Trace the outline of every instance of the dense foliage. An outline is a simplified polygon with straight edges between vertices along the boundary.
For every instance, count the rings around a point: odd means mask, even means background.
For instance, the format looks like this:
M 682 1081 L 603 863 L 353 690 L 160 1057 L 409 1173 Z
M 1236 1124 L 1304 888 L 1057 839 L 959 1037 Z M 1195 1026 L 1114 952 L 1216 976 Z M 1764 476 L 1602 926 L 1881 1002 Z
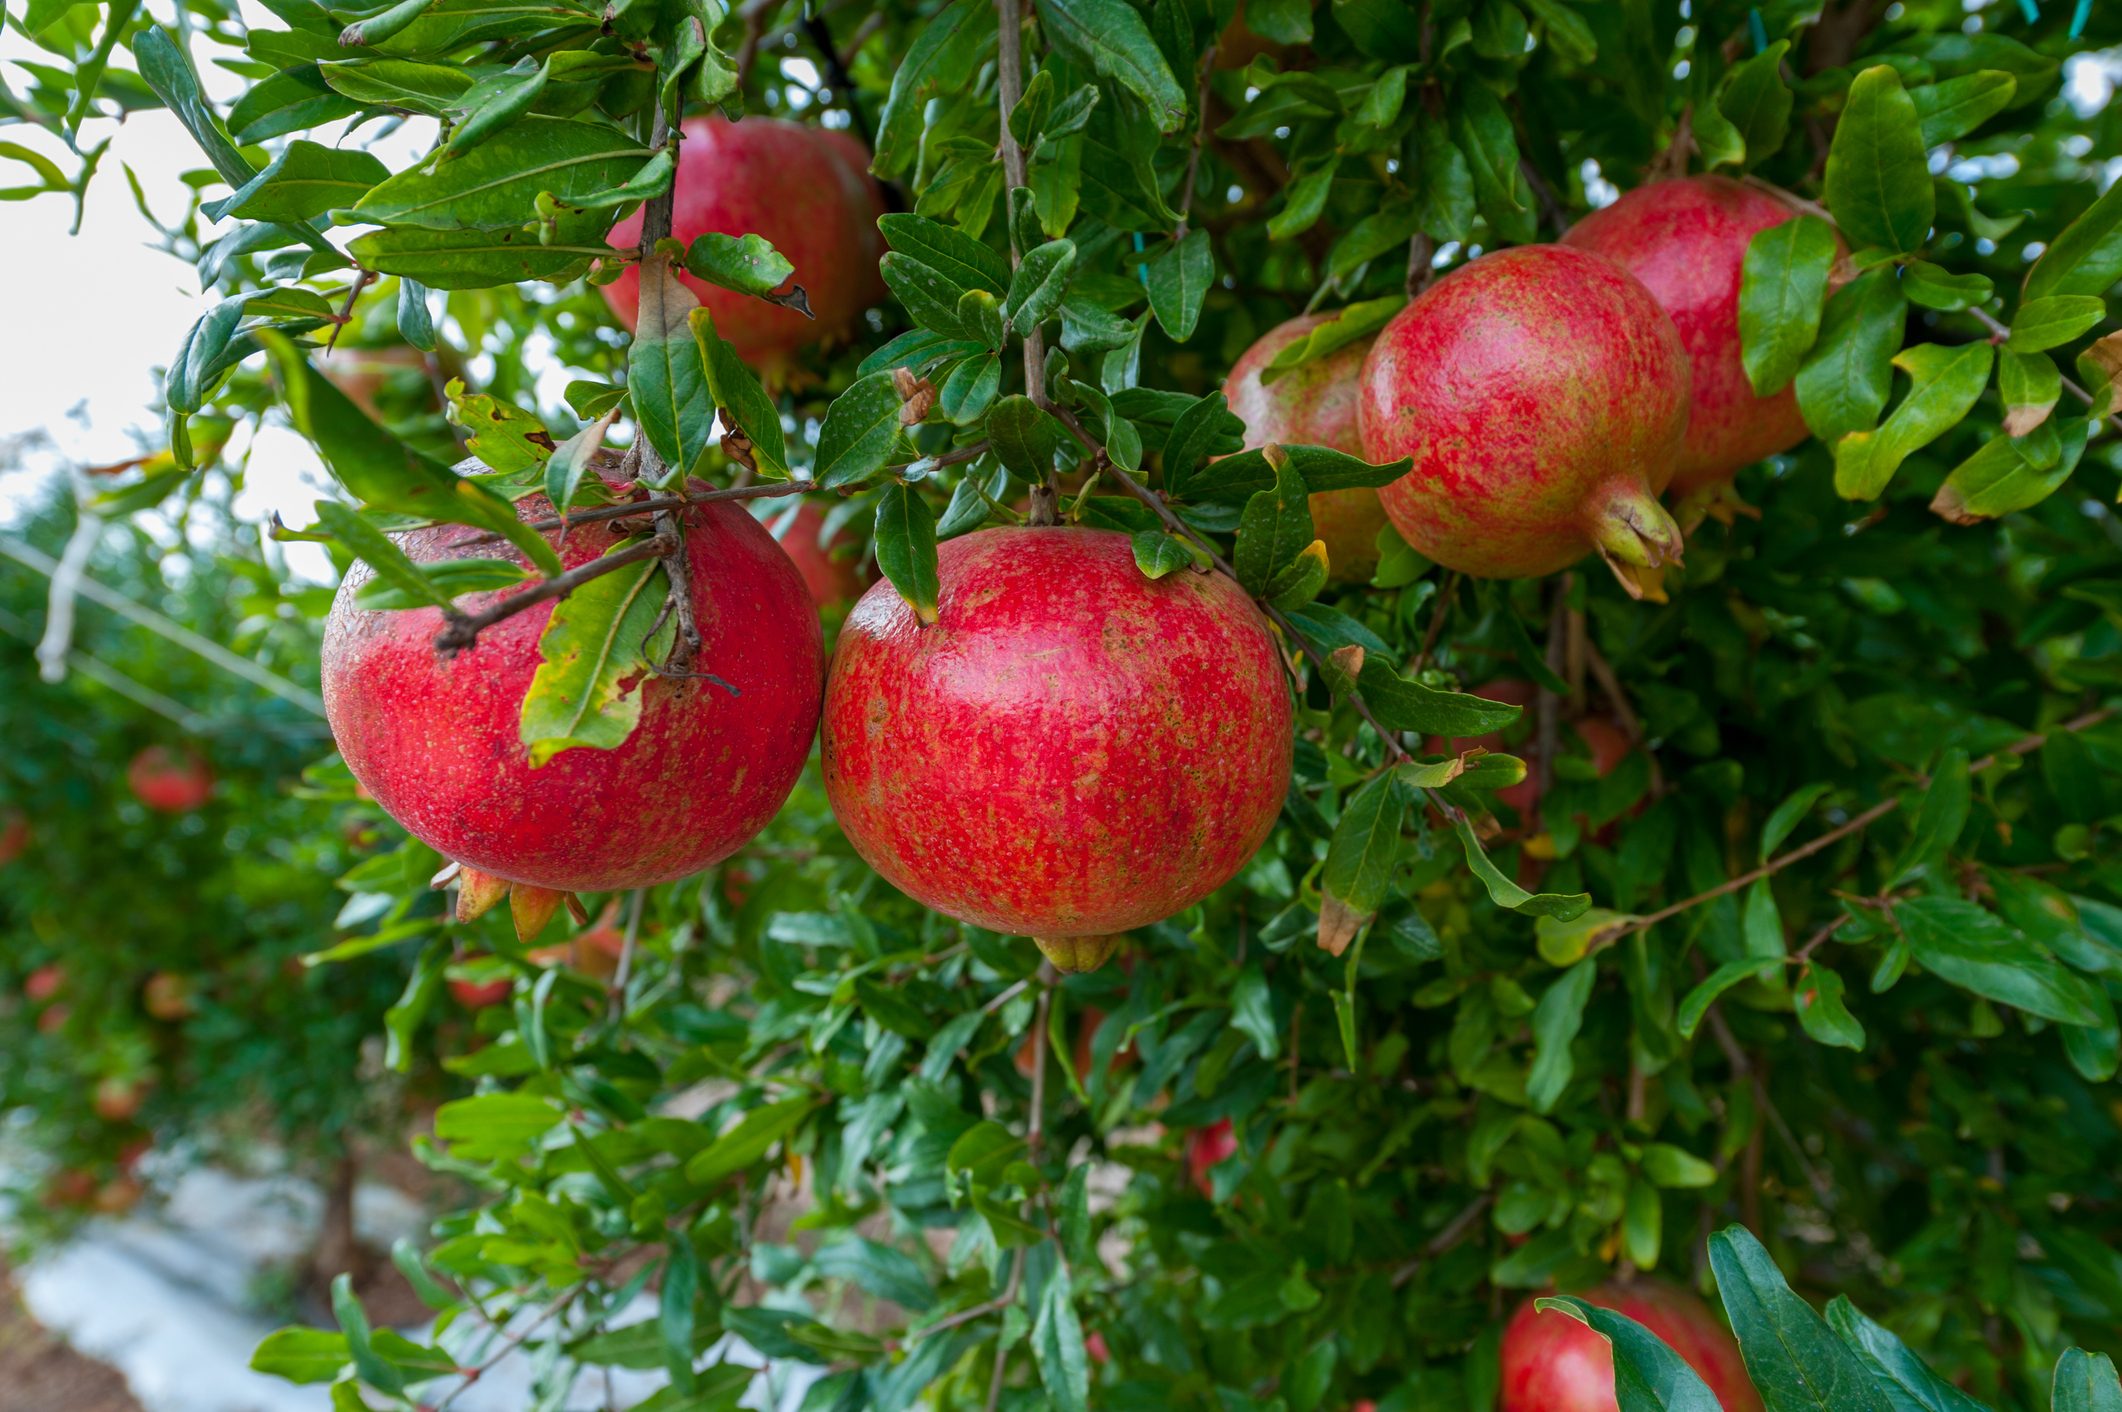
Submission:
M 168 107 L 202 146 L 198 206 L 169 236 L 220 300 L 170 362 L 168 450 L 103 498 L 134 514 L 200 483 L 260 417 L 309 434 L 345 492 L 306 529 L 374 568 L 371 604 L 438 605 L 558 570 L 507 504 L 529 489 L 592 510 L 606 435 L 655 489 L 814 497 L 924 619 L 937 610 L 937 542 L 1029 515 L 1126 530 L 1145 575 L 1227 570 L 1270 609 L 1295 678 L 1295 778 L 1278 828 L 1237 879 L 1087 974 L 1059 977 L 1028 942 L 953 923 L 886 887 L 839 835 L 813 770 L 765 833 L 710 875 L 584 906 L 622 955 L 534 955 L 498 912 L 462 925 L 426 883 L 446 861 L 410 838 L 355 865 L 325 973 L 387 977 L 394 1066 L 433 1051 L 477 1092 L 442 1106 L 427 1159 L 478 1192 L 411 1272 L 444 1320 L 433 1346 L 371 1328 L 342 1290 L 338 1330 L 277 1334 L 259 1365 L 377 1406 L 434 1405 L 515 1344 L 540 1348 L 544 1407 L 598 1366 L 668 1371 L 653 1408 L 732 1406 L 751 1373 L 701 1358 L 722 1333 L 824 1373 L 805 1406 L 1491 1407 L 1508 1306 L 1626 1269 L 1716 1285 L 1770 1407 L 2114 1408 L 2122 1392 L 2098 1348 L 2122 1319 L 2114 978 L 2122 976 L 2122 726 L 2112 716 L 2122 618 L 2106 296 L 2122 272 L 2122 132 L 2094 97 L 2122 20 L 2103 7 L 1436 0 L 1055 0 L 842 6 L 708 0 L 409 0 L 375 11 L 268 0 L 276 23 L 247 29 L 221 7 L 33 2 L 11 23 L 51 52 L 14 110 L 60 137 L 115 108 Z M 1387 528 L 1370 583 L 1331 583 L 1306 492 L 1384 484 L 1404 471 L 1320 447 L 1245 451 L 1219 383 L 1256 337 L 1304 309 L 1340 312 L 1278 362 L 1294 370 L 1378 329 L 1438 272 L 1559 233 L 1621 188 L 1691 170 L 1747 176 L 1807 213 L 1753 239 L 1738 311 L 1754 388 L 1792 386 L 1814 440 L 1741 473 L 1732 498 L 1691 508 L 1685 566 L 1639 602 L 1593 560 L 1548 580 L 1480 581 L 1428 564 Z M 684 178 L 683 112 L 792 116 L 862 136 L 886 185 L 884 300 L 840 344 L 755 373 L 671 273 L 764 297 L 792 273 L 767 242 L 724 234 L 638 251 L 605 243 L 613 222 Z M 626 738 L 638 652 L 550 653 L 522 716 L 532 749 L 607 750 Z M 330 829 L 391 827 L 342 771 L 318 769 L 334 823 L 258 801 L 245 829 L 331 868 Z M 435 575 L 379 534 L 430 517 L 492 530 L 522 552 Z M 1661 1347 L 1586 1309 L 1618 1342 L 1624 1408 L 1709 1406 Z M 377 393 L 334 382 L 332 344 L 420 349 Z M 500 976 L 514 989 L 458 1043 L 444 980 Z M 95 160 L 42 141 L 21 192 L 72 190 Z M 630 598 L 577 593 L 553 619 L 611 643 Z M 626 338 L 596 288 L 639 259 L 638 337 Z M 249 85 L 225 112 L 201 96 L 205 63 Z M 556 701 L 598 703 L 591 729 L 546 730 Z M 1523 714 L 1479 688 L 1532 683 Z

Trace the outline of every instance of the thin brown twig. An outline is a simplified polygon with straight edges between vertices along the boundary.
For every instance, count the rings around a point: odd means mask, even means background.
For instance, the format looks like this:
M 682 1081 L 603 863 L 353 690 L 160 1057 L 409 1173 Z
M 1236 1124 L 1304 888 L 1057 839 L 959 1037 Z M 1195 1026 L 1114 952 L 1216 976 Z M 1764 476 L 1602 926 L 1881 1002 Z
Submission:
M 378 278 L 374 271 L 360 269 L 338 313 L 332 322 L 331 330 L 328 336 L 325 351 L 327 355 L 334 350 L 339 336 L 351 321 L 353 310 L 360 295 L 366 287 Z
M 1441 587 L 1431 619 L 1419 649 L 1409 665 L 1408 675 L 1417 675 L 1423 670 L 1440 637 L 1460 580 L 1460 573 L 1454 569 L 1447 575 Z
M 1833 1186 L 1815 1167 L 1769 1093 L 1763 1076 L 1739 1043 L 1722 1014 L 1712 1010 L 1707 1017 L 1712 1032 L 1735 1074 L 1749 1080 L 1762 1111 L 1787 1147 L 1823 1206 L 1833 1206 L 1835 1197 Z
M 521 592 L 507 595 L 474 615 L 445 610 L 445 625 L 433 642 L 437 651 L 446 656 L 471 648 L 481 631 L 541 603 L 563 597 L 583 584 L 628 565 L 666 554 L 675 542 L 660 534 L 593 559 L 571 570 L 541 580 Z
M 1220 45 L 1220 36 L 1210 44 L 1200 61 L 1196 100 L 1197 121 L 1177 209 L 1178 219 L 1173 232 L 1173 240 L 1177 242 L 1185 237 L 1190 227 L 1191 208 L 1196 190 L 1200 163 L 1209 128 L 1207 96 Z
M 589 1287 L 586 1282 L 572 1287 L 550 1303 L 531 1322 L 520 1329 L 505 1335 L 500 1349 L 478 1365 L 461 1371 L 462 1382 L 432 1407 L 431 1412 L 445 1412 L 458 1397 L 469 1389 L 502 1361 L 513 1354 L 532 1334 L 558 1316 Z
M 1592 675 L 1596 679 L 1624 733 L 1633 742 L 1640 744 L 1645 737 L 1643 724 L 1612 666 L 1594 642 L 1587 638 L 1585 644 L 1585 661 Z
M 1424 1263 L 1441 1255 L 1457 1244 L 1492 1203 L 1492 1195 L 1483 1192 L 1462 1209 L 1424 1245 L 1420 1256 L 1401 1265 L 1391 1275 L 1391 1284 L 1396 1289 L 1402 1287 L 1419 1272 Z
M 1726 882 L 1599 934 L 1593 941 L 1596 946 L 1607 945 L 1718 898 L 1740 890 L 1765 877 L 1769 877 L 1859 831 L 1900 808 L 1903 796 L 1893 795 L 1872 806 L 1828 832 Z M 1970 773 L 1978 773 L 2007 756 L 2022 756 L 2040 748 L 2052 734 L 2079 732 L 2113 717 L 2117 708 L 2101 708 L 2073 718 L 2049 732 L 2031 734 L 1969 765 Z M 1927 777 L 1918 777 L 1917 788 L 1929 783 Z

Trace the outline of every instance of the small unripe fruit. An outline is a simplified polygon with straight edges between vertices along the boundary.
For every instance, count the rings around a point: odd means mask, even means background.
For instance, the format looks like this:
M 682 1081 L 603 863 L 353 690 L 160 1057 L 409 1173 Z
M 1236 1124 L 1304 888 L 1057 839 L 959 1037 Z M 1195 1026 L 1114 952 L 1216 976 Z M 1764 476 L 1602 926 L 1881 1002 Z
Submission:
M 214 780 L 210 766 L 195 753 L 152 745 L 138 753 L 129 764 L 127 772 L 128 785 L 141 803 L 158 812 L 176 814 L 192 812 L 203 806 L 211 796 Z
M 936 911 L 996 931 L 1051 941 L 1112 936 L 1173 915 L 1225 884 L 1271 833 L 1291 776 L 1291 708 L 1276 647 L 1259 612 L 1232 580 L 1182 571 L 1151 581 L 1136 567 L 1128 536 L 1111 530 L 998 527 L 953 539 L 940 546 L 937 621 L 924 625 L 889 583 L 875 584 L 852 611 L 840 636 L 827 691 L 823 744 L 826 791 L 852 846 L 891 883 Z
M 1505 1330 L 1501 1346 L 1501 1386 L 1497 1412 L 1617 1412 L 1611 1347 L 1601 1335 L 1565 1313 L 1539 1311 L 1531 1299 L 1521 1305 Z M 1632 1318 L 1666 1343 L 1700 1375 L 1727 1412 L 1762 1412 L 1762 1402 L 1748 1380 L 1738 1346 L 1708 1307 L 1688 1291 L 1662 1281 L 1642 1280 L 1628 1284 L 1603 1286 L 1580 1295 L 1588 1302 Z
M 1356 456 L 1364 455 L 1357 419 L 1362 368 L 1372 340 L 1364 338 L 1287 372 L 1271 383 L 1261 380 L 1264 371 L 1277 353 L 1335 317 L 1328 314 L 1311 314 L 1288 320 L 1262 336 L 1239 357 L 1223 387 L 1228 406 L 1245 423 L 1248 448 L 1274 444 L 1324 446 Z M 1376 490 L 1358 487 L 1311 493 L 1309 503 L 1316 536 L 1326 544 L 1330 578 L 1342 582 L 1369 582 L 1378 564 L 1377 536 L 1388 521 Z
M 1446 567 L 1482 578 L 1534 577 L 1560 571 L 1596 549 L 1633 596 L 1663 598 L 1659 570 L 1681 558 L 1680 529 L 1657 500 L 1676 463 L 1688 416 L 1688 360 L 1671 321 L 1637 280 L 1609 261 L 1566 246 L 1538 245 L 1486 254 L 1423 291 L 1382 330 L 1365 363 L 1359 417 L 1365 456 L 1377 464 L 1412 456 L 1411 472 L 1379 492 L 1388 516 L 1413 548 Z

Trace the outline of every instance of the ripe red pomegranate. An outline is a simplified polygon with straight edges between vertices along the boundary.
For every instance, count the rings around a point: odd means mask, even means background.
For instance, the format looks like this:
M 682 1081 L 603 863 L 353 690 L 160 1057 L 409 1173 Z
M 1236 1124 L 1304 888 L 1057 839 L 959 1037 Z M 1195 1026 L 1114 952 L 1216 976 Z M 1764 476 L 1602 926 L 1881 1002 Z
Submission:
M 827 541 L 824 537 L 825 516 L 807 500 L 791 514 L 777 508 L 768 520 L 777 541 L 795 564 L 820 609 L 855 601 L 867 587 L 867 567 L 855 538 L 844 526 Z
M 1214 1194 L 1211 1168 L 1237 1153 L 1239 1149 L 1232 1120 L 1224 1118 L 1204 1128 L 1192 1130 L 1187 1134 L 1185 1154 L 1190 1179 L 1202 1196 L 1213 1199 Z
M 673 237 L 687 243 L 704 234 L 761 235 L 795 266 L 790 283 L 805 289 L 813 316 L 681 275 L 714 320 L 716 330 L 745 361 L 771 377 L 783 374 L 790 355 L 813 344 L 842 338 L 864 308 L 884 297 L 876 266 L 884 248 L 875 222 L 884 210 L 881 190 L 867 172 L 868 155 L 853 137 L 781 119 L 751 117 L 732 123 L 717 115 L 686 120 L 674 196 Z M 631 266 L 603 291 L 608 304 L 630 331 L 635 326 L 639 272 Z M 639 243 L 642 218 L 638 212 L 618 224 L 608 239 L 616 247 Z
M 1497 1412 L 1617 1412 L 1611 1348 L 1603 1337 L 1567 1314 L 1538 1311 L 1529 1299 L 1514 1313 L 1501 1343 L 1502 1381 Z M 1702 1377 L 1726 1412 L 1762 1412 L 1763 1404 L 1747 1378 L 1738 1346 L 1712 1311 L 1689 1291 L 1661 1281 L 1642 1280 L 1624 1285 L 1607 1285 L 1584 1293 L 1579 1297 L 1637 1321 L 1669 1345 Z
M 572 748 L 533 768 L 518 733 L 521 703 L 541 660 L 538 642 L 552 611 L 543 603 L 487 628 L 473 647 L 445 661 L 432 645 L 444 622 L 439 608 L 366 612 L 353 599 L 370 574 L 364 565 L 347 575 L 326 626 L 321 678 L 329 722 L 347 764 L 383 808 L 421 840 L 464 865 L 460 911 L 475 898 L 490 906 L 509 883 L 524 885 L 552 905 L 561 891 L 611 891 L 670 881 L 720 861 L 757 833 L 783 803 L 803 765 L 816 723 L 822 676 L 822 646 L 817 616 L 796 570 L 760 524 L 735 503 L 711 503 L 689 509 L 687 542 L 701 647 L 695 668 L 721 679 L 673 681 L 643 673 L 628 686 L 642 695 L 638 726 L 618 749 Z M 502 549 L 460 526 L 435 526 L 403 534 L 397 542 L 416 561 L 495 555 Z M 560 555 L 569 568 L 598 556 L 612 539 L 591 525 L 570 533 Z M 525 520 L 550 516 L 550 503 L 535 494 L 516 502 Z M 493 595 L 472 595 L 460 605 L 477 612 Z
M 157 812 L 179 814 L 191 812 L 203 806 L 211 795 L 214 779 L 210 765 L 196 753 L 152 745 L 138 753 L 128 765 L 127 778 L 130 789 L 144 805 Z
M 27 817 L 19 810 L 9 809 L 0 812 L 0 867 L 13 861 L 23 853 L 29 841 L 30 829 Z
M 42 1004 L 52 999 L 63 989 L 66 981 L 64 969 L 55 962 L 36 968 L 24 980 L 24 996 L 34 1004 Z
M 1672 318 L 1691 363 L 1691 415 L 1670 489 L 1681 495 L 1728 481 L 1740 468 L 1797 445 L 1809 434 L 1790 386 L 1772 397 L 1757 397 L 1743 369 L 1737 301 L 1746 246 L 1755 233 L 1793 218 L 1797 213 L 1777 197 L 1725 176 L 1703 175 L 1643 185 L 1579 222 L 1562 238 L 1565 244 L 1606 257 L 1634 275 Z
M 504 977 L 484 982 L 453 978 L 447 982 L 450 993 L 463 1008 L 475 1011 L 504 1003 L 511 997 L 513 986 L 509 978 Z
M 165 1022 L 179 1022 L 191 1016 L 196 1010 L 192 982 L 186 977 L 165 971 L 152 974 L 143 986 L 143 1007 L 151 1018 Z
M 1081 528 L 992 528 L 946 542 L 939 550 L 938 621 L 925 626 L 888 582 L 874 585 L 852 611 L 839 638 L 826 695 L 822 760 L 829 799 L 852 845 L 885 879 L 938 912 L 997 931 L 1031 937 L 1064 970 L 1102 963 L 1113 935 L 1162 919 L 1206 897 L 1239 870 L 1271 832 L 1290 780 L 1292 712 L 1278 654 L 1261 614 L 1230 579 L 1184 572 L 1151 581 L 1138 570 L 1125 533 Z
M 1320 445 L 1360 457 L 1364 453 L 1356 420 L 1361 372 L 1371 340 L 1357 341 L 1287 373 L 1272 383 L 1262 383 L 1261 374 L 1276 353 L 1335 316 L 1315 313 L 1288 320 L 1262 336 L 1235 363 L 1223 389 L 1229 407 L 1245 423 L 1248 448 L 1275 444 Z M 1387 521 L 1376 490 L 1358 487 L 1310 494 L 1309 501 L 1315 532 L 1327 547 L 1330 578 L 1343 582 L 1369 582 L 1380 558 L 1374 541 Z
M 1093 1364 L 1102 1366 L 1110 1362 L 1110 1352 L 1107 1344 L 1100 1331 L 1092 1330 L 1085 1334 L 1085 1347 L 1086 1355 Z
M 1686 427 L 1689 385 L 1686 352 L 1670 320 L 1638 281 L 1611 262 L 1567 246 L 1533 245 L 1490 253 L 1438 281 L 1404 308 L 1381 332 L 1363 367 L 1359 417 L 1365 456 L 1376 463 L 1412 456 L 1411 472 L 1379 492 L 1388 516 L 1412 546 L 1440 564 L 1481 578 L 1529 577 L 1553 573 L 1597 550 L 1633 596 L 1663 600 L 1658 569 L 1681 558 L 1681 532 L 1656 498 L 1672 473 Z

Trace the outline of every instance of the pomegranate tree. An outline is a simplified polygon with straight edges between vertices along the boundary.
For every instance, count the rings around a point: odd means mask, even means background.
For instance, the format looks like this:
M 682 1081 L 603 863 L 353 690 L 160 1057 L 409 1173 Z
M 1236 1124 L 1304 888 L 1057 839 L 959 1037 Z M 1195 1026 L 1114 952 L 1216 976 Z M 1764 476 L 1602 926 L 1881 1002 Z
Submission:
M 688 244 L 704 234 L 760 235 L 795 266 L 788 285 L 804 288 L 812 317 L 797 310 L 680 275 L 713 316 L 717 331 L 743 359 L 773 377 L 799 349 L 844 337 L 862 310 L 885 293 L 876 268 L 884 247 L 875 220 L 884 212 L 881 190 L 867 172 L 868 155 L 852 136 L 785 120 L 751 117 L 733 123 L 717 115 L 687 119 L 673 197 L 673 237 Z M 638 271 L 631 266 L 602 291 L 614 314 L 632 331 L 637 315 Z M 609 241 L 620 248 L 639 243 L 642 217 L 638 211 L 616 226 Z
M 1607 260 L 1564 246 L 1542 245 L 1503 250 L 1478 259 L 1423 291 L 1382 330 L 1363 367 L 1359 415 L 1365 457 L 1377 463 L 1412 456 L 1411 472 L 1379 492 L 1385 511 L 1412 547 L 1448 568 L 1491 579 L 1542 575 L 1561 570 L 1596 549 L 1633 596 L 1663 599 L 1659 570 L 1682 555 L 1680 530 L 1656 498 L 1672 474 L 1686 428 L 1689 386 L 1686 353 L 1670 320 L 1638 280 Z
M 433 645 L 445 620 L 436 607 L 371 612 L 353 601 L 369 572 L 359 567 L 343 583 L 326 626 L 321 682 L 331 728 L 349 767 L 382 807 L 417 837 L 464 867 L 460 910 L 476 912 L 516 886 L 535 889 L 546 916 L 562 892 L 632 888 L 683 877 L 731 854 L 761 828 L 782 804 L 802 767 L 817 721 L 823 650 L 816 615 L 798 572 L 756 519 L 732 503 L 708 503 L 687 510 L 686 546 L 701 644 L 697 668 L 719 679 L 668 680 L 642 668 L 624 689 L 640 693 L 639 724 L 617 749 L 570 748 L 534 766 L 518 731 L 522 703 L 542 660 L 538 643 L 553 610 L 543 603 L 486 627 L 472 647 L 445 659 Z M 461 526 L 433 526 L 401 535 L 399 545 L 417 562 L 495 554 L 496 546 Z M 556 545 L 566 568 L 586 563 L 611 545 L 610 533 L 588 525 Z M 549 502 L 533 494 L 516 504 L 524 520 L 550 516 Z M 477 612 L 493 595 L 472 595 L 459 606 Z
M 211 796 L 214 780 L 211 768 L 203 758 L 193 752 L 161 746 L 151 746 L 139 752 L 128 765 L 127 782 L 134 795 L 148 808 L 161 813 L 178 814 L 193 812 L 204 805 Z
M 1634 275 L 1670 315 L 1691 363 L 1691 410 L 1685 439 L 1670 484 L 1675 493 L 1685 494 L 1728 482 L 1740 468 L 1799 444 L 1808 434 L 1791 386 L 1770 397 L 1756 396 L 1742 364 L 1738 303 L 1745 251 L 1754 233 L 1793 218 L 1796 213 L 1778 197 L 1726 176 L 1704 175 L 1643 185 L 1581 220 L 1562 238 L 1565 244 L 1606 257 Z
M 1515 1313 L 1502 1337 L 1499 1412 L 1617 1412 L 1611 1347 L 1601 1335 L 1565 1313 L 1539 1311 L 1529 1299 Z M 1661 1281 L 1640 1280 L 1597 1288 L 1579 1296 L 1592 1304 L 1612 1310 L 1639 1323 L 1677 1352 L 1707 1384 L 1726 1412 L 1762 1412 L 1763 1404 L 1748 1379 L 1738 1346 L 1713 1312 L 1689 1291 Z
M 938 912 L 996 931 L 1033 937 L 1065 969 L 1097 964 L 1111 948 L 1106 938 L 1180 912 L 1230 880 L 1271 832 L 1291 775 L 1291 708 L 1274 643 L 1258 610 L 1229 578 L 1180 572 L 1152 581 L 1138 569 L 1126 534 L 1083 528 L 990 528 L 941 545 L 936 622 L 925 626 L 889 583 L 876 584 L 853 609 L 839 639 L 825 701 L 823 746 L 826 791 L 851 844 L 885 879 Z
M 1356 341 L 1289 371 L 1270 384 L 1261 375 L 1277 353 L 1336 316 L 1316 314 L 1289 319 L 1256 340 L 1234 364 L 1223 388 L 1228 407 L 1244 421 L 1248 448 L 1274 444 L 1320 445 L 1358 456 L 1364 454 L 1357 422 L 1358 392 L 1369 339 Z M 1308 499 L 1315 532 L 1327 548 L 1330 579 L 1345 582 L 1367 582 L 1375 572 L 1379 557 L 1375 539 L 1387 521 L 1376 490 L 1365 486 L 1311 493 Z

